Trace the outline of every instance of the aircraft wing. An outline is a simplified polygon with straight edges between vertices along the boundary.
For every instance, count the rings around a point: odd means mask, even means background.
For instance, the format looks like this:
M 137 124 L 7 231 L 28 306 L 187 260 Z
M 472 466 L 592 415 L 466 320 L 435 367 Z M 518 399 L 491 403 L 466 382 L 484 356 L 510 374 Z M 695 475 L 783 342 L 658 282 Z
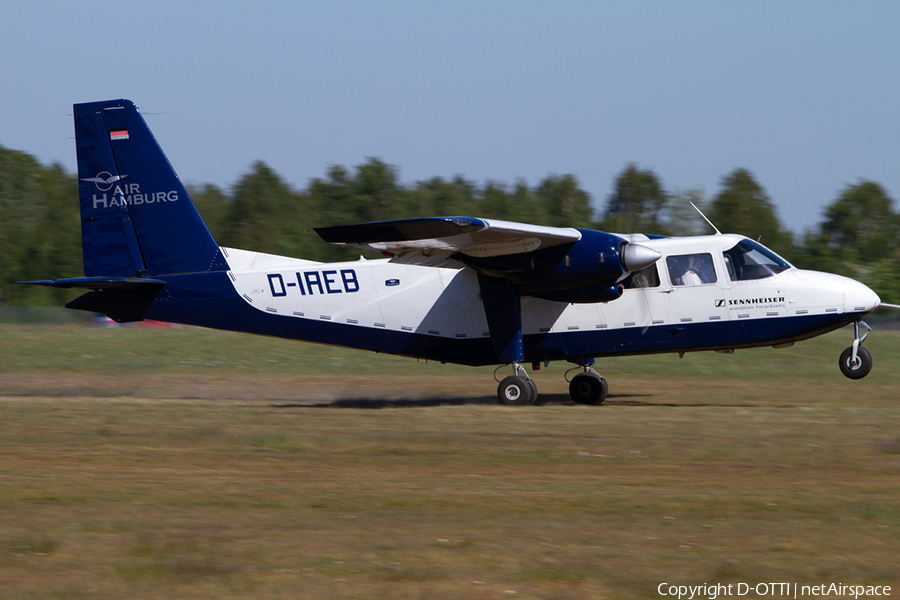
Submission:
M 507 221 L 482 219 L 469 217 L 430 217 L 316 228 L 315 230 L 325 242 L 374 250 L 391 257 L 393 263 L 460 268 L 463 264 L 449 258 L 458 253 L 480 258 L 525 253 L 539 249 L 579 241 L 583 235 L 577 229 L 539 226 Z

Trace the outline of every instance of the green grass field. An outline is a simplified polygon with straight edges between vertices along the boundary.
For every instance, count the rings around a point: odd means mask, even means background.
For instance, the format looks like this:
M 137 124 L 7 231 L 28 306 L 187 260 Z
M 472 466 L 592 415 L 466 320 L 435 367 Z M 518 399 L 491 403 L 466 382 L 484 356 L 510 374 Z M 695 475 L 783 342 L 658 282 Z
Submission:
M 853 337 L 845 330 L 788 348 L 598 360 L 598 369 L 610 379 L 610 398 L 599 408 L 569 405 L 562 363 L 534 374 L 544 403 L 520 409 L 495 405 L 493 368 L 469 368 L 201 329 L 99 329 L 82 326 L 0 325 L 0 598 L 547 598 L 659 598 L 658 584 L 760 583 L 890 585 L 900 593 L 900 333 L 876 330 L 865 343 L 876 359 L 872 375 L 856 383 L 841 376 L 836 359 Z

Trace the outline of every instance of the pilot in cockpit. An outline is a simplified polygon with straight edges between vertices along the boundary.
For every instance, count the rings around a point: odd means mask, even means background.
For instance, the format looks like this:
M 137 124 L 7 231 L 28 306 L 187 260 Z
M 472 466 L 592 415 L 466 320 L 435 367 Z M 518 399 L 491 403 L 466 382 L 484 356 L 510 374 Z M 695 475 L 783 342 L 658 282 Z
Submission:
M 716 279 L 715 271 L 712 265 L 706 259 L 708 255 L 704 254 L 697 254 L 690 258 L 691 264 L 687 271 L 683 274 L 681 279 L 683 285 L 697 285 L 707 283 L 714 283 Z

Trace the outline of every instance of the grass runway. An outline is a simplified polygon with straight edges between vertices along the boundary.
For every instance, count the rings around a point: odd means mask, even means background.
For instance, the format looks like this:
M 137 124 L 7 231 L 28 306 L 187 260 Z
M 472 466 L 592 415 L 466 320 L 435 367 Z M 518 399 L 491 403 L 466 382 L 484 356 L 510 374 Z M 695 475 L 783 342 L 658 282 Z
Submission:
M 468 368 L 207 330 L 0 325 L 0 599 L 30 598 L 660 598 L 657 586 L 772 582 L 890 585 L 900 593 L 900 333 L 876 330 L 865 343 L 876 359 L 872 375 L 854 383 L 839 374 L 836 358 L 852 337 L 844 330 L 786 349 L 621 358 L 598 361 L 598 369 L 610 379 L 610 398 L 599 408 L 569 405 L 561 363 L 535 373 L 543 405 L 519 408 L 496 406 L 492 368 Z

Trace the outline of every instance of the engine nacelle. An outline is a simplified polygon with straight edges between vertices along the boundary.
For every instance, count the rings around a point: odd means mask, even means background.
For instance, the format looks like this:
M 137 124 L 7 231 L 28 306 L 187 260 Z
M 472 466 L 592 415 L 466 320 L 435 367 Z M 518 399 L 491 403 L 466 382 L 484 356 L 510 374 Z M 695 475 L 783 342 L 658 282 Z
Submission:
M 632 271 L 643 269 L 659 258 L 659 253 L 645 246 L 631 243 L 617 235 L 586 229 L 579 229 L 583 237 L 575 243 L 551 247 L 528 253 L 503 256 L 479 258 L 467 256 L 459 258 L 468 266 L 488 276 L 505 279 L 520 288 L 521 294 L 554 301 L 580 303 L 608 302 L 622 296 L 622 288 L 617 284 Z
M 609 292 L 627 273 L 620 256 L 621 249 L 628 243 L 622 238 L 612 234 L 591 230 L 581 229 L 582 239 L 569 246 L 547 249 L 543 255 L 534 257 L 535 268 L 522 280 L 522 294 L 556 301 L 585 303 L 607 301 L 620 297 Z M 534 255 L 543 254 L 535 251 Z
M 624 287 L 621 283 L 610 286 L 601 285 L 556 292 L 544 292 L 535 296 L 547 300 L 574 303 L 604 303 L 620 298 L 624 292 Z

